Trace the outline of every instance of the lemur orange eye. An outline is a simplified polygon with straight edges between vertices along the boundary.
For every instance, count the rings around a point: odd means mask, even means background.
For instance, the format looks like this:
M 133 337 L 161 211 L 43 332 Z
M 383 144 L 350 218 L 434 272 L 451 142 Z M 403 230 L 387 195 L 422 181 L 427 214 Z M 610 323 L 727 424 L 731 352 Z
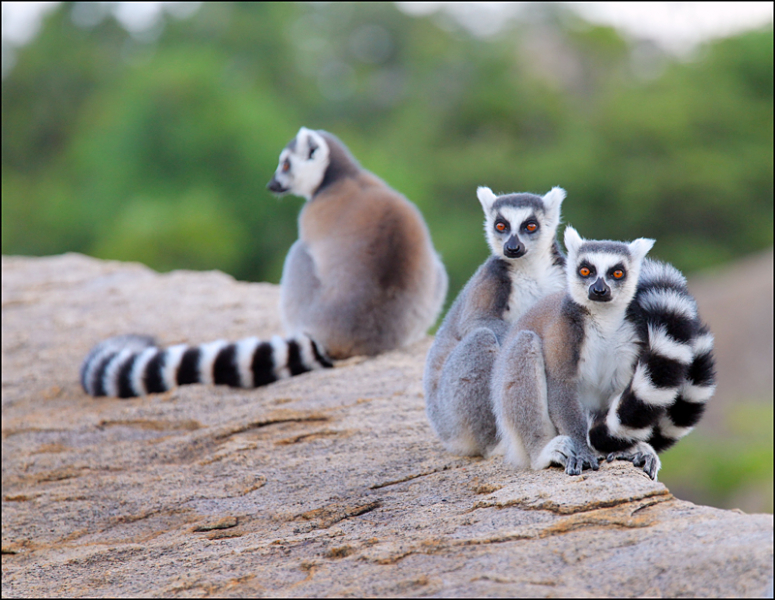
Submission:
M 500 232 L 503 232 L 507 230 L 507 226 L 504 222 L 500 221 L 495 224 L 495 229 Z
M 290 169 L 290 161 L 287 159 L 284 160 L 282 167 L 282 172 L 285 173 L 289 171 Z
M 538 227 L 536 223 L 531 222 L 525 225 L 525 229 L 529 232 L 532 233 L 536 231 Z
M 613 277 L 616 279 L 621 279 L 624 275 L 624 274 L 623 270 L 619 269 L 618 269 L 613 272 Z
M 579 274 L 583 277 L 587 277 L 589 276 L 591 272 L 589 268 L 585 267 L 583 267 L 579 269 Z

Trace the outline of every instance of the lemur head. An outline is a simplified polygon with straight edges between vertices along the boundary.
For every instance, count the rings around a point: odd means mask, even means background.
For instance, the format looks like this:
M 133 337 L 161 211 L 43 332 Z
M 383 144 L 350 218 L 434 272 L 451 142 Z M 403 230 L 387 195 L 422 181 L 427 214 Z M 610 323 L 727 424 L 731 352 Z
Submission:
M 271 191 L 278 194 L 290 193 L 295 195 L 302 196 L 309 200 L 322 183 L 330 161 L 330 149 L 329 144 L 323 136 L 323 132 L 319 132 L 301 127 L 295 138 L 289 142 L 280 154 L 278 167 L 267 187 Z
M 566 195 L 562 188 L 555 187 L 543 197 L 527 193 L 519 193 L 497 196 L 487 187 L 478 187 L 477 194 L 485 214 L 485 232 L 488 243 L 494 255 L 512 261 L 528 257 L 545 255 L 554 242 L 556 230 L 560 220 L 560 206 Z
M 573 300 L 580 305 L 591 308 L 605 303 L 609 306 L 626 307 L 634 296 L 636 289 L 643 260 L 655 242 L 653 239 L 640 238 L 630 243 L 611 241 L 595 241 L 582 239 L 573 227 L 568 226 L 565 230 L 565 244 L 567 251 L 567 267 L 568 289 Z

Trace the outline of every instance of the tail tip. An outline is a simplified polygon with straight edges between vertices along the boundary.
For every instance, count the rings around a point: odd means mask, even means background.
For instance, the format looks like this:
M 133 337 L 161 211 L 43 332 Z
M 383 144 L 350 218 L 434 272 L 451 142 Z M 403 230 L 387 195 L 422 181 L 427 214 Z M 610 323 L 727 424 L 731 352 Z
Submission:
M 151 336 L 136 334 L 127 334 L 112 337 L 104 340 L 93 347 L 84 359 L 80 371 L 81 384 L 85 392 L 94 396 L 102 395 L 96 384 L 96 366 L 102 371 L 111 358 L 123 350 L 128 349 L 134 354 L 156 345 L 156 340 Z

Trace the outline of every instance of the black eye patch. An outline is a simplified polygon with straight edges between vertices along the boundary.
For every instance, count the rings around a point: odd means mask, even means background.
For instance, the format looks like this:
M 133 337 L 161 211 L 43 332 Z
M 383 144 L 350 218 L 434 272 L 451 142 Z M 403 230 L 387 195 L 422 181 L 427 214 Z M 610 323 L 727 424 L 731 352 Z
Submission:
M 505 233 L 509 232 L 511 228 L 509 222 L 505 218 L 498 214 L 495 220 L 494 224 L 494 228 L 496 232 L 501 233 Z
M 538 219 L 534 216 L 536 215 L 532 215 L 522 223 L 521 227 L 521 231 L 528 233 L 535 233 L 540 229 L 540 225 Z
M 596 269 L 593 264 L 586 260 L 582 260 L 579 264 L 577 268 L 577 272 L 580 276 L 585 277 L 593 277 L 596 273 Z
M 625 267 L 622 263 L 618 263 L 610 268 L 607 273 L 607 277 L 616 281 L 620 281 L 626 278 L 627 272 Z

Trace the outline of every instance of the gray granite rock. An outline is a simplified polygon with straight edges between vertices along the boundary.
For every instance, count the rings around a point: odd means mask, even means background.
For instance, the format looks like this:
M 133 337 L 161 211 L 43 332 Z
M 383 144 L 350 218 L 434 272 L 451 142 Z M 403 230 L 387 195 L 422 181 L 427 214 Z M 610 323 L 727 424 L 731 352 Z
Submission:
M 128 400 L 92 398 L 81 391 L 77 377 L 80 361 L 94 343 L 110 335 L 132 332 L 155 334 L 165 344 L 280 333 L 277 288 L 273 285 L 240 283 L 221 273 L 174 272 L 163 276 L 137 265 L 100 261 L 73 254 L 47 258 L 2 258 L 2 596 L 249 596 L 762 596 L 772 576 L 773 515 L 751 515 L 699 506 L 674 498 L 664 486 L 628 464 L 615 463 L 573 479 L 557 468 L 537 473 L 512 471 L 498 459 L 464 459 L 446 454 L 432 435 L 424 413 L 421 376 L 429 338 L 410 348 L 368 360 L 354 359 L 332 370 L 307 374 L 251 391 L 192 385 L 163 394 Z

